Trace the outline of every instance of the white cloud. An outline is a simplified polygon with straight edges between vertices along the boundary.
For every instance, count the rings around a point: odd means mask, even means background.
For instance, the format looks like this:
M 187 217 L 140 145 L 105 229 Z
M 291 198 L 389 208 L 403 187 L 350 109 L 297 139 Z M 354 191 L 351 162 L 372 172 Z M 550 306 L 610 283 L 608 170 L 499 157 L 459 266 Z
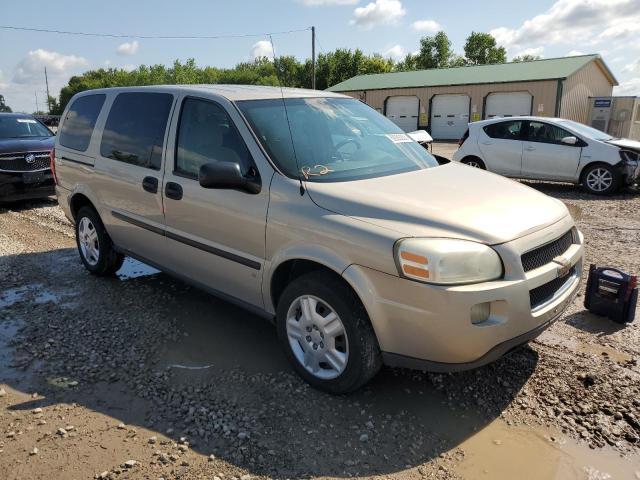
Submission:
M 628 64 L 623 68 L 623 72 L 640 73 L 640 58 L 633 62 Z
M 352 5 L 358 3 L 359 0 L 301 0 L 302 3 L 307 6 L 316 6 L 337 5 Z
M 423 32 L 435 32 L 441 29 L 441 25 L 437 22 L 433 20 L 419 20 L 412 23 L 411 26 L 414 31 Z
M 513 54 L 514 57 L 527 55 L 543 57 L 544 49 L 544 47 L 540 46 L 541 47 L 536 47 L 526 48 L 522 50 L 520 50 Z
M 44 69 L 46 65 L 49 76 L 60 76 L 67 75 L 81 67 L 88 65 L 88 61 L 82 57 L 74 55 L 65 55 L 57 52 L 41 49 L 37 49 L 28 52 L 26 56 L 17 65 L 13 77 L 13 82 L 20 84 L 26 84 L 42 80 L 44 75 Z
M 527 20 L 518 28 L 499 27 L 490 31 L 500 45 L 504 45 L 509 51 L 526 48 L 543 42 L 547 45 L 564 44 L 595 45 L 605 39 L 619 39 L 631 35 L 635 32 L 640 31 L 640 0 L 557 0 L 546 12 Z
M 274 54 L 271 42 L 266 40 L 262 40 L 257 42 L 252 46 L 250 54 L 252 59 L 254 60 L 259 58 L 266 57 L 273 60 Z
M 356 8 L 353 13 L 353 18 L 350 22 L 351 25 L 355 25 L 367 30 L 371 29 L 377 26 L 385 24 L 397 24 L 400 19 L 407 13 L 403 7 L 401 1 L 397 0 L 375 0 L 375 2 L 368 3 L 366 6 Z
M 640 77 L 635 77 L 623 82 L 618 86 L 614 87 L 613 95 L 633 95 L 640 96 Z
M 132 42 L 126 42 L 121 44 L 117 47 L 116 52 L 119 55 L 126 55 L 128 56 L 136 54 L 139 48 L 139 44 L 137 40 L 133 40 Z
M 567 52 L 566 56 L 578 56 L 585 55 L 585 53 L 581 51 L 577 50 L 569 50 L 571 51 Z
M 401 45 L 394 45 L 383 52 L 383 56 L 386 58 L 391 58 L 397 61 L 405 57 L 406 53 L 404 49 Z
M 128 72 L 130 72 L 135 70 L 139 67 L 137 65 L 133 64 L 125 64 L 119 67 L 120 68 Z
M 104 66 L 109 67 L 112 65 L 112 61 L 108 59 L 103 62 Z

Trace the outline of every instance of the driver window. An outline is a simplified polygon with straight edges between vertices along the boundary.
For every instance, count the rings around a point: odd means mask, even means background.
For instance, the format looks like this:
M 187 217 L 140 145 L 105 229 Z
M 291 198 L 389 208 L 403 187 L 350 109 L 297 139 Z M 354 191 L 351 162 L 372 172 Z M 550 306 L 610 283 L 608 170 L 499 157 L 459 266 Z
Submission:
M 245 144 L 230 118 L 223 108 L 213 102 L 191 98 L 187 98 L 183 103 L 178 130 L 178 134 L 176 150 L 175 173 L 192 178 L 197 178 L 200 167 L 205 164 L 218 161 L 235 162 L 240 164 L 244 174 L 252 164 L 251 156 Z
M 574 136 L 574 135 L 563 129 L 554 125 L 538 122 L 530 121 L 528 129 L 528 140 L 532 142 L 537 142 L 555 144 L 562 144 L 562 139 L 569 136 Z

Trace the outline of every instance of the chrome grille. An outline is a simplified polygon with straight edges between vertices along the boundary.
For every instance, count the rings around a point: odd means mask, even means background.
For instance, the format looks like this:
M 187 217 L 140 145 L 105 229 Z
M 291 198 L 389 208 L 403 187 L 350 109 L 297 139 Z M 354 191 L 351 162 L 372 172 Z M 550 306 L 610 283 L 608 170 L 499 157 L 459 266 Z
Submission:
M 551 262 L 556 257 L 564 253 L 572 244 L 576 243 L 573 228 L 559 238 L 553 241 L 522 254 L 521 259 L 523 268 L 525 272 L 533 270 Z
M 568 274 L 562 277 L 559 277 L 536 288 L 529 291 L 531 309 L 534 309 L 552 299 L 555 295 L 566 283 L 574 278 L 576 271 L 576 267 L 574 266 L 569 270 Z
M 36 152 L 4 153 L 0 155 L 0 171 L 19 172 L 34 171 L 48 169 L 50 166 L 50 151 L 39 151 Z M 28 163 L 26 160 L 26 155 L 32 154 L 36 157 L 32 163 Z

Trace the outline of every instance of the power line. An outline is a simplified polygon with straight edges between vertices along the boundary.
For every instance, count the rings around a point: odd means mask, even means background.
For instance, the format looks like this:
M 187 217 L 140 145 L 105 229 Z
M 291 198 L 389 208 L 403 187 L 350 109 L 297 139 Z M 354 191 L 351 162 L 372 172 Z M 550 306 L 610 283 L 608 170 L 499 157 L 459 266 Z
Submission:
M 185 36 L 177 35 L 173 36 L 165 35 L 145 35 L 123 34 L 104 33 L 82 32 L 67 31 L 51 29 L 14 26 L 0 25 L 0 29 L 20 31 L 28 31 L 33 32 L 95 37 L 118 38 L 143 39 L 170 40 L 192 40 L 215 39 L 235 38 L 258 37 L 263 37 L 273 35 L 281 35 L 302 32 L 311 30 L 311 27 L 274 32 L 238 34 L 205 35 L 201 36 Z

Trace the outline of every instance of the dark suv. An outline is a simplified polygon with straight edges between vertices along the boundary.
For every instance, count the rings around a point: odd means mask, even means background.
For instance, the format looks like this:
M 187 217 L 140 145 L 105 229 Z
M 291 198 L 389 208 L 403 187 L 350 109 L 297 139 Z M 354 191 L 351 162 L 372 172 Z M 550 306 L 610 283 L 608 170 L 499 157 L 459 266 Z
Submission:
M 55 143 L 54 134 L 42 123 L 30 115 L 14 113 L 0 113 L 0 202 L 46 197 L 55 193 L 53 176 L 50 169 L 50 155 Z

